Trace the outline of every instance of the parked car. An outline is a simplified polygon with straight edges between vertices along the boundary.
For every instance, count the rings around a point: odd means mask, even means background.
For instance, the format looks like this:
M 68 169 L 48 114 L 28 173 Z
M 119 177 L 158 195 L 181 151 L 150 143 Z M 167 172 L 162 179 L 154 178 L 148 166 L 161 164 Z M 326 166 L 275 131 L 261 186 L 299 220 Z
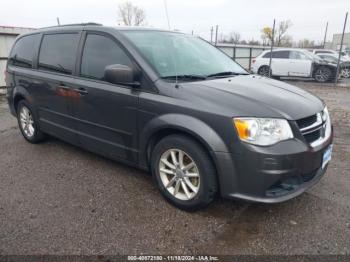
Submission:
M 332 152 L 332 130 L 330 117 L 325 103 L 314 95 L 288 84 L 256 75 L 250 75 L 227 55 L 202 39 L 177 32 L 137 28 L 115 28 L 87 24 L 71 26 L 62 26 L 38 30 L 18 37 L 11 51 L 6 70 L 7 97 L 11 113 L 17 117 L 20 130 L 29 143 L 38 143 L 50 135 L 107 157 L 151 172 L 160 191 L 166 199 L 179 208 L 190 210 L 201 208 L 208 204 L 219 194 L 223 197 L 270 203 L 285 201 L 299 195 L 320 180 L 325 174 Z M 146 197 L 148 193 L 139 188 L 138 192 Z
M 321 59 L 307 50 L 297 49 L 277 49 L 272 52 L 272 57 L 271 70 L 269 66 L 270 56 L 270 51 L 266 50 L 254 59 L 252 61 L 252 66 L 251 68 L 252 72 L 260 75 L 267 76 L 271 73 L 271 75 L 278 78 L 281 77 L 299 77 L 314 78 L 318 82 L 325 82 L 333 80 L 336 74 L 336 66 L 333 64 Z
M 316 49 L 312 50 L 312 53 L 317 55 L 322 53 L 325 54 L 332 54 L 338 56 L 339 56 L 339 51 L 332 50 L 328 49 Z M 346 51 L 342 51 L 341 53 L 341 57 L 347 60 L 350 60 L 350 56 L 348 55 Z
M 340 65 L 340 75 L 345 78 L 349 78 L 350 76 L 350 60 L 347 59 L 343 57 L 343 58 L 340 59 L 339 67 Z M 326 53 L 321 53 L 317 54 L 321 59 L 325 60 L 330 63 L 337 65 L 339 59 L 339 55 L 337 55 Z

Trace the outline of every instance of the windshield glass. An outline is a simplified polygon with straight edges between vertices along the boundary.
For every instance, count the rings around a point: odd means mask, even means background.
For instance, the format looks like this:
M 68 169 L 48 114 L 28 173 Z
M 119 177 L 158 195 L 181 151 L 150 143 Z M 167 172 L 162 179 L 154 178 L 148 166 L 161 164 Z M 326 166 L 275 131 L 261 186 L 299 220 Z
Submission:
M 232 74 L 248 74 L 245 70 L 230 58 L 219 50 L 200 38 L 179 33 L 155 31 L 121 31 L 138 49 L 143 56 L 152 66 L 158 73 L 160 77 L 183 76 L 191 75 L 192 76 L 206 76 L 226 72 L 232 72 Z

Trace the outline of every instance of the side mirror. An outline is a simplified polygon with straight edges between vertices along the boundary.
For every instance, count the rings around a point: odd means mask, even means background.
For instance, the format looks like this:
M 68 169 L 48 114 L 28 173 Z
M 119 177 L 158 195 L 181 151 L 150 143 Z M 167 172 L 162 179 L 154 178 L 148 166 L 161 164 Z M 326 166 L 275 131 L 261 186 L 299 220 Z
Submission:
M 134 80 L 138 78 L 134 71 L 129 66 L 118 64 L 112 64 L 114 65 L 109 65 L 105 67 L 104 75 L 104 79 L 108 82 L 115 84 L 127 85 L 130 86 L 135 87 L 139 87 L 140 83 Z

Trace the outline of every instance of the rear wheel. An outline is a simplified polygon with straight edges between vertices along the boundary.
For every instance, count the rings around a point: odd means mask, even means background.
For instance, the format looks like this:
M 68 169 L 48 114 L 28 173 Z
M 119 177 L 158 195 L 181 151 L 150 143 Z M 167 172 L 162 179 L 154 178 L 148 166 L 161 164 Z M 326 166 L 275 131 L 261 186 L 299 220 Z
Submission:
M 323 83 L 328 81 L 331 80 L 332 75 L 332 71 L 329 68 L 325 67 L 320 67 L 315 70 L 314 77 L 317 82 Z
M 171 203 L 181 209 L 190 211 L 201 208 L 209 204 L 215 197 L 217 190 L 216 172 L 210 157 L 205 149 L 195 141 L 185 136 L 177 135 L 171 135 L 161 140 L 155 147 L 152 153 L 151 162 L 152 173 L 163 196 Z
M 45 135 L 40 131 L 37 119 L 31 106 L 26 100 L 22 100 L 18 103 L 17 108 L 17 114 L 18 124 L 21 132 L 23 136 L 28 142 L 33 143 L 37 143 L 41 141 L 45 138 Z
M 258 71 L 258 74 L 263 76 L 268 77 L 273 74 L 270 74 L 270 72 L 271 71 L 269 67 L 270 66 L 264 65 L 265 66 L 261 66 Z

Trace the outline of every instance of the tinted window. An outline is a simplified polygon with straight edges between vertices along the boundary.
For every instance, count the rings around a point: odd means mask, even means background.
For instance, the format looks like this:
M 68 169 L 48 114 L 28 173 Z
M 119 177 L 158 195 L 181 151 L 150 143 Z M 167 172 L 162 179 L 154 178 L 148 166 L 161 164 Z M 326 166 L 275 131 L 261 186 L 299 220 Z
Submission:
M 39 36 L 40 35 L 36 34 L 34 35 L 30 35 L 20 38 L 15 44 L 11 52 L 9 59 L 9 64 L 10 64 L 22 67 L 30 68 L 32 67 L 34 52 L 37 50 L 39 42 Z
M 53 34 L 51 35 L 45 35 L 42 42 L 40 50 L 39 61 L 39 69 L 47 70 L 67 74 L 71 74 L 73 70 L 75 63 L 75 58 L 78 45 L 79 38 L 79 34 Z
M 95 79 L 104 80 L 104 71 L 106 66 L 115 64 L 119 64 L 126 65 L 132 68 L 132 62 L 122 49 L 118 45 L 117 43 L 110 38 L 101 35 L 89 34 L 87 37 L 84 47 L 83 56 L 82 55 L 81 74 L 82 76 Z
M 265 58 L 270 58 L 270 53 L 272 52 L 268 52 L 262 57 Z
M 272 52 L 272 58 L 287 59 L 289 59 L 289 51 L 276 51 Z M 270 52 L 269 52 L 265 54 L 264 57 L 265 58 L 270 58 Z

